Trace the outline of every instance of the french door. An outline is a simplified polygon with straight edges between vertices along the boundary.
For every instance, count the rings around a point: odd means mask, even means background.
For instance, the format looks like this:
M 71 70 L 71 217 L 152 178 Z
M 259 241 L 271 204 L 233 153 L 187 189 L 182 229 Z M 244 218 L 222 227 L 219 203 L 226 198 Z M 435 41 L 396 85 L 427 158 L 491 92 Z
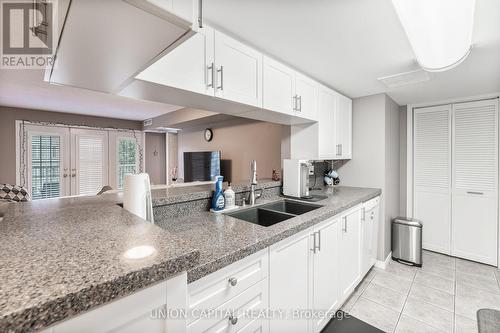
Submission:
M 22 152 L 21 159 L 26 165 L 21 165 L 21 182 L 27 185 L 33 200 L 51 198 L 70 195 L 70 154 L 69 145 L 70 139 L 69 132 L 67 128 L 25 125 L 25 137 L 26 143 L 21 145 Z
M 123 189 L 125 174 L 140 172 L 142 158 L 141 135 L 130 131 L 89 129 L 57 126 L 30 125 L 24 125 L 25 141 L 19 144 L 21 153 L 21 164 L 19 170 L 21 184 L 26 184 L 34 200 L 67 196 L 88 195 L 96 195 L 106 184 L 115 189 Z
M 71 195 L 94 195 L 98 193 L 104 185 L 108 185 L 108 131 L 80 129 L 70 128 L 71 145 Z

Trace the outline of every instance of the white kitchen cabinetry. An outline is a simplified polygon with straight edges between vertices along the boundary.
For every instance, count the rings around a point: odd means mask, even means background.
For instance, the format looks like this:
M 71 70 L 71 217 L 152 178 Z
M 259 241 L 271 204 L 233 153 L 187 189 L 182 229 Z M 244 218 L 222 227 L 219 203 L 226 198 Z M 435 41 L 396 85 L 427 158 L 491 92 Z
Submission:
M 289 314 L 295 309 L 310 309 L 314 311 L 328 311 L 333 315 L 342 303 L 352 292 L 361 279 L 360 272 L 360 242 L 361 204 L 342 215 L 327 220 L 298 234 L 271 246 L 270 251 L 270 269 L 269 273 L 270 289 L 270 309 L 287 309 Z M 270 332 L 308 332 L 319 333 L 330 320 L 329 316 L 310 320 L 306 318 L 298 319 L 270 320 Z
M 365 276 L 373 265 L 375 264 L 377 254 L 378 238 L 379 210 L 379 198 L 377 197 L 363 204 L 361 218 L 361 277 Z
M 214 41 L 214 31 L 211 27 L 205 26 L 189 39 L 184 42 L 136 76 L 137 79 L 143 80 L 194 92 L 214 96 L 215 92 Z
M 352 156 L 352 100 L 338 93 L 336 97 L 337 105 L 335 109 L 336 115 L 335 119 L 336 151 L 336 159 L 350 159 Z
M 215 68 L 216 86 L 215 95 L 225 99 L 241 103 L 258 107 L 262 107 L 262 54 L 240 42 L 218 31 L 215 31 Z
M 269 110 L 275 111 L 292 115 L 295 112 L 297 101 L 295 90 L 295 71 L 279 62 L 268 57 L 264 56 L 263 61 L 263 108 Z
M 177 47 L 136 76 L 137 79 L 202 94 L 219 97 L 227 100 L 257 107 L 262 107 L 262 54 L 230 37 L 205 25 L 204 28 L 198 29 L 195 35 Z
M 263 65 L 263 109 L 275 111 L 291 115 L 294 115 L 312 120 L 315 119 L 317 106 L 317 96 L 318 84 L 314 81 L 290 68 L 279 62 L 268 57 L 264 56 Z
M 317 107 L 318 101 L 318 83 L 315 81 L 297 72 L 296 71 L 295 80 L 296 105 L 296 115 L 307 119 L 316 120 Z
M 326 87 L 321 87 L 319 94 L 319 105 L 317 117 L 319 124 L 319 159 L 350 159 L 352 156 L 352 100 Z
M 340 254 L 339 267 L 341 271 L 339 282 L 341 299 L 346 299 L 352 292 L 361 279 L 360 262 L 361 255 L 360 251 L 361 233 L 361 207 L 357 206 L 341 216 L 340 249 Z
M 337 149 L 336 140 L 336 135 L 335 131 L 337 127 L 337 92 L 322 86 L 319 89 L 319 102 L 317 119 L 318 121 L 318 132 L 317 136 L 319 153 L 318 159 L 334 159 L 338 157 L 339 150 Z
M 104 333 L 108 332 L 119 333 L 131 333 L 140 331 L 154 333 L 164 333 L 167 331 L 175 331 L 174 326 L 170 326 L 169 319 L 163 318 L 154 318 L 155 310 L 161 309 L 167 305 L 172 308 L 181 308 L 185 306 L 182 301 L 182 297 L 177 298 L 173 295 L 179 291 L 185 295 L 186 289 L 186 275 L 185 273 L 166 281 L 164 281 L 128 296 L 104 305 L 96 309 L 62 322 L 44 331 L 44 333 L 63 333 L 72 332 L 76 333 L 80 332 L 85 333 L 89 332 Z M 172 296 L 172 300 L 166 301 L 170 296 Z
M 340 255 L 339 250 L 340 222 L 340 218 L 333 218 L 314 226 L 314 232 L 316 239 L 316 246 L 313 257 L 313 290 L 312 309 L 319 311 L 328 311 L 333 314 L 340 306 L 340 291 L 338 287 L 339 279 L 342 269 L 339 264 L 339 259 Z M 330 320 L 330 316 L 325 316 L 318 319 L 314 319 L 312 325 L 313 327 L 312 332 L 316 333 L 321 331 Z
M 312 260 L 312 247 L 314 234 L 311 229 L 307 230 L 295 235 L 275 244 L 270 247 L 270 262 L 269 281 L 270 295 L 269 300 L 271 310 L 276 310 L 281 309 L 285 310 L 287 315 L 291 316 L 293 311 L 297 309 L 309 309 L 311 304 Z M 308 332 L 309 326 L 309 322 L 306 318 L 296 319 L 289 318 L 277 319 L 270 320 L 270 332 L 294 332 L 301 333 Z

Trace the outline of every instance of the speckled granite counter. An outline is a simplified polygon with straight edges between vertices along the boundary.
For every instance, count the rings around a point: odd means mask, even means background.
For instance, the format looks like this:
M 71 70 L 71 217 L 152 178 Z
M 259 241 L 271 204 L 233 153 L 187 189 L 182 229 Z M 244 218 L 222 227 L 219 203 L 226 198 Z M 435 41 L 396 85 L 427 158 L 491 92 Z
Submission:
M 51 324 L 153 284 L 192 267 L 198 262 L 199 253 L 187 240 L 182 240 L 170 232 L 148 223 L 116 205 L 120 200 L 121 195 L 106 195 L 101 197 L 54 199 L 28 203 L 2 205 L 3 220 L 0 224 L 0 332 L 25 332 L 45 327 Z M 157 249 L 152 255 L 144 259 L 128 259 L 123 256 L 127 250 L 139 245 L 148 245 Z
M 24 332 L 42 328 L 143 288 L 183 271 L 188 271 L 188 282 L 194 281 L 345 210 L 380 194 L 378 189 L 339 187 L 335 191 L 325 190 L 318 193 L 329 195 L 327 199 L 317 202 L 323 207 L 266 228 L 227 216 L 207 212 L 176 218 L 162 218 L 155 221 L 157 225 L 149 224 L 118 206 L 122 199 L 121 193 L 100 196 L 49 200 L 20 204 L 10 204 L 3 208 L 4 219 L 0 224 L 0 284 L 0 332 Z M 155 193 L 156 202 L 165 205 L 203 200 L 209 198 L 209 188 L 201 189 L 187 189 Z M 124 251 L 139 245 L 151 245 L 157 251 L 147 259 L 135 260 L 125 259 Z M 280 183 L 264 182 L 260 185 L 267 188 L 270 194 L 258 203 L 280 199 L 275 195 Z M 245 191 L 246 185 L 236 188 L 237 192 Z
M 380 195 L 381 191 L 377 189 L 346 187 L 339 187 L 334 190 L 330 189 L 321 191 L 316 191 L 312 193 L 326 194 L 329 198 L 315 203 L 323 206 L 323 207 L 279 223 L 266 227 L 243 221 L 226 215 L 216 214 L 208 212 L 182 218 L 157 220 L 157 224 L 178 237 L 189 241 L 191 245 L 200 251 L 200 262 L 188 271 L 188 282 L 192 282 L 292 235 L 358 204 Z M 260 204 L 267 201 L 259 201 Z

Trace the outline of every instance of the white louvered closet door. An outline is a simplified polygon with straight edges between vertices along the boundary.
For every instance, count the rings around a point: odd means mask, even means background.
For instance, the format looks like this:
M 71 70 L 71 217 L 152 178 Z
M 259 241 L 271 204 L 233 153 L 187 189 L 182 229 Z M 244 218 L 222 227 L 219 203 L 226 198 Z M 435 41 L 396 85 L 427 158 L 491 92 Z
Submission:
M 451 105 L 442 105 L 442 106 L 414 109 L 414 217 L 423 221 L 423 248 L 430 250 L 450 254 L 451 248 L 451 119 Z
M 72 151 L 71 162 L 71 195 L 95 195 L 101 190 L 104 185 L 108 185 L 108 131 L 76 129 L 71 128 Z
M 452 255 L 493 265 L 497 265 L 497 258 L 498 248 L 497 244 L 498 234 L 497 212 L 498 180 L 498 99 L 483 101 L 453 104 L 453 180 L 452 203 Z

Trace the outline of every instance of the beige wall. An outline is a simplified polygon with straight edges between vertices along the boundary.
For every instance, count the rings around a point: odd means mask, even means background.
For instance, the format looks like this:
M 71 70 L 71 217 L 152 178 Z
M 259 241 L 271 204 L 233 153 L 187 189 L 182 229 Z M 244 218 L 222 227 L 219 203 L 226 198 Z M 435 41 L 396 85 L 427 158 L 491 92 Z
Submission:
M 165 134 L 161 133 L 146 133 L 145 137 L 146 141 L 145 157 L 146 168 L 146 172 L 149 174 L 151 183 L 154 184 L 166 184 L 166 141 Z
M 249 121 L 245 123 L 235 123 L 219 124 L 213 127 L 214 136 L 212 142 L 205 142 L 203 134 L 205 130 L 199 129 L 190 131 L 186 129 L 178 133 L 178 147 L 179 177 L 183 178 L 183 153 L 186 151 L 213 151 L 220 150 L 223 160 L 232 160 L 232 181 L 247 181 L 250 177 L 250 164 L 253 159 L 257 160 L 258 177 L 263 178 L 271 178 L 273 169 L 280 170 L 281 162 L 281 144 L 282 126 L 275 124 L 264 122 Z
M 41 121 L 62 123 L 72 125 L 88 126 L 107 127 L 123 128 L 140 130 L 142 126 L 142 122 L 99 117 L 86 116 L 74 114 L 25 109 L 0 106 L 0 183 L 8 183 L 15 184 L 16 178 L 15 127 L 15 120 Z

